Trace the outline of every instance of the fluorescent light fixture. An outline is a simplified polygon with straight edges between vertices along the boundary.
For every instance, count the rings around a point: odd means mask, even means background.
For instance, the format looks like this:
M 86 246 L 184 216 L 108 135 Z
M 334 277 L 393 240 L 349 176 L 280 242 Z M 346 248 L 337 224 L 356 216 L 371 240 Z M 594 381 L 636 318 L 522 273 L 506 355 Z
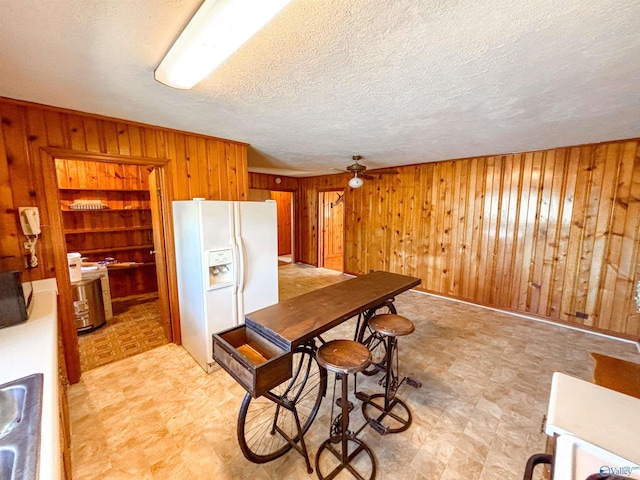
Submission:
M 362 179 L 357 176 L 357 174 L 348 181 L 348 185 L 352 188 L 356 189 L 361 187 L 364 183 Z
M 168 86 L 180 89 L 190 89 L 208 75 L 275 16 L 275 15 L 292 0 L 205 0 L 154 72 L 156 80 Z

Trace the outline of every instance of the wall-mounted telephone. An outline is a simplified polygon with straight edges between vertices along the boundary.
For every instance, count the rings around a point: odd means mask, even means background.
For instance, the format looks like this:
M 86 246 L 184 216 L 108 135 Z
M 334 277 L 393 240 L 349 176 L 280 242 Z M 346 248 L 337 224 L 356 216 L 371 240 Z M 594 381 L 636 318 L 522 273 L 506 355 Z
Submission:
M 30 236 L 39 235 L 41 232 L 39 211 L 37 207 L 20 207 L 18 208 L 20 220 L 23 232 L 25 236 Z
M 35 248 L 41 231 L 39 211 L 37 207 L 19 207 L 18 209 L 19 217 L 23 233 L 27 238 L 27 240 L 24 244 L 25 249 L 29 251 L 30 257 L 29 262 L 29 266 L 33 268 L 38 265 L 38 261 Z

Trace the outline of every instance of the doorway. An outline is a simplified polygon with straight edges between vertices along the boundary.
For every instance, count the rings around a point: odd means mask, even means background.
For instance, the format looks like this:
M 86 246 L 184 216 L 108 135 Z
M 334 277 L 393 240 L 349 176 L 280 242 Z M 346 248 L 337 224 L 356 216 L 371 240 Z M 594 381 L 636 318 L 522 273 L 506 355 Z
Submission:
M 344 190 L 319 191 L 319 230 L 320 232 L 318 244 L 319 248 L 318 255 L 318 266 L 336 271 L 343 272 L 344 266 Z
M 287 192 L 271 191 L 270 194 L 272 200 L 276 201 L 277 207 L 278 241 L 278 256 L 279 264 L 285 264 L 293 262 L 293 204 L 292 206 L 293 198 L 292 192 Z
M 171 319 L 166 256 L 165 231 L 169 222 L 164 213 L 168 211 L 168 200 L 161 193 L 167 189 L 166 160 L 99 154 L 80 153 L 59 149 L 43 148 L 43 169 L 46 193 L 56 207 L 50 209 L 51 233 L 58 286 L 62 335 L 70 383 L 78 382 L 81 372 L 75 307 L 66 254 L 79 249 L 89 266 L 97 265 L 100 258 L 119 260 L 111 265 L 114 277 L 131 270 L 131 278 L 109 283 L 111 296 L 115 300 L 129 293 L 152 293 L 154 306 L 159 318 L 159 336 L 163 344 L 175 340 L 175 327 Z M 120 353 L 129 356 L 138 352 L 126 345 Z M 111 310 L 127 309 L 126 303 Z M 146 287 L 154 292 L 143 292 Z M 150 343 L 142 340 L 136 343 Z M 80 178 L 85 184 L 80 186 Z
M 155 167 L 134 164 L 97 162 L 90 160 L 72 160 L 55 158 L 57 179 L 67 253 L 82 259 L 81 268 L 73 269 L 71 288 L 74 302 L 74 312 L 80 323 L 77 327 L 81 368 L 82 372 L 164 345 L 171 340 L 168 324 L 163 325 L 159 301 L 155 255 L 150 183 Z M 86 291 L 95 293 L 87 298 Z
M 275 191 L 259 189 L 249 189 L 248 201 L 265 201 L 272 200 L 276 202 L 277 206 L 278 257 L 278 262 L 279 266 L 285 265 L 296 261 L 293 257 L 294 247 L 294 215 L 293 192 L 287 191 Z

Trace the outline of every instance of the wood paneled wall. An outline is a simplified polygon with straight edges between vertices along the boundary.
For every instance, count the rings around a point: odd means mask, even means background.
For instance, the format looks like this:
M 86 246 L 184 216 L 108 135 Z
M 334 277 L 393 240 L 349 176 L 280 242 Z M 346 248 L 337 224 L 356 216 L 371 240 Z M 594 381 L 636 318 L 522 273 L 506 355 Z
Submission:
M 245 144 L 109 118 L 7 99 L 0 97 L 0 257 L 24 257 L 23 240 L 17 215 L 17 206 L 37 206 L 40 210 L 42 225 L 42 235 L 36 252 L 40 261 L 39 266 L 30 270 L 32 280 L 56 276 L 55 263 L 57 259 L 60 268 L 64 268 L 59 256 L 55 258 L 52 229 L 62 229 L 61 225 L 52 225 L 50 212 L 60 208 L 55 198 L 47 198 L 44 171 L 48 171 L 47 183 L 56 170 L 46 166 L 42 159 L 50 162 L 52 157 L 45 149 L 58 149 L 75 152 L 77 160 L 84 154 L 103 154 L 112 157 L 127 157 L 129 163 L 151 159 L 163 165 L 170 183 L 163 193 L 165 199 L 187 199 L 195 197 L 226 200 L 245 200 L 248 192 L 247 148 Z M 78 382 L 80 375 L 80 366 L 70 293 L 62 292 L 59 297 L 60 315 L 68 376 L 72 383 Z M 179 332 L 171 231 L 170 212 L 166 212 L 163 221 L 167 239 L 167 271 L 169 275 L 171 311 L 174 317 L 174 331 Z M 68 273 L 60 273 L 61 278 L 68 279 Z
M 245 144 L 66 110 L 0 98 L 0 256 L 5 257 L 20 257 L 26 254 L 22 246 L 23 240 L 17 216 L 17 206 L 39 206 L 44 227 L 49 225 L 47 208 L 58 208 L 58 205 L 48 205 L 45 197 L 40 160 L 40 148 L 53 147 L 83 152 L 163 159 L 168 159 L 172 185 L 171 198 L 176 200 L 197 197 L 224 200 L 243 200 L 247 198 L 248 180 Z M 37 253 L 41 264 L 30 272 L 33 280 L 55 276 L 50 245 L 44 228 Z
M 422 279 L 421 289 L 498 308 L 536 315 L 634 339 L 640 338 L 640 317 L 633 301 L 634 285 L 640 278 L 640 150 L 638 141 L 630 140 L 506 155 L 482 157 L 402 167 L 397 175 L 378 175 L 358 190 L 345 188 L 345 271 L 356 274 L 378 269 L 411 275 Z M 298 260 L 317 265 L 317 200 L 319 191 L 346 186 L 347 179 L 343 174 L 299 179 L 298 203 Z

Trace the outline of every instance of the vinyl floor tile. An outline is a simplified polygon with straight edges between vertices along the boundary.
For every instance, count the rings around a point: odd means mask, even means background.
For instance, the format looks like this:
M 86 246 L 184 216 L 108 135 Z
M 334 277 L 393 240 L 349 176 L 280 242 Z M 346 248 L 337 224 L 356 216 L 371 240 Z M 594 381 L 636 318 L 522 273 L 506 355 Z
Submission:
M 561 371 L 589 380 L 593 369 L 590 351 L 607 353 L 640 363 L 640 357 L 635 345 L 415 292 L 408 292 L 396 297 L 398 312 L 413 319 L 417 332 L 399 340 L 400 369 L 423 383 L 419 390 L 404 384 L 397 393 L 412 410 L 413 424 L 406 432 L 383 436 L 367 427 L 360 435 L 377 456 L 378 478 L 392 480 L 520 480 L 528 456 L 543 451 L 546 439 L 539 428 L 547 407 L 552 372 Z M 206 375 L 182 347 L 170 343 L 84 372 L 80 382 L 69 389 L 74 479 L 81 480 L 237 479 L 266 480 L 317 478 L 315 473 L 308 474 L 302 457 L 293 451 L 270 463 L 258 465 L 245 460 L 237 443 L 236 422 L 244 391 L 222 368 Z M 348 278 L 336 272 L 297 265 L 280 267 L 280 299 L 284 299 Z M 333 376 L 328 377 L 328 396 L 323 401 L 316 419 L 306 436 L 312 464 L 319 446 L 329 436 Z M 327 333 L 325 340 L 352 337 L 355 323 L 352 319 Z M 358 390 L 370 393 L 381 392 L 377 377 L 358 377 Z M 363 423 L 359 402 L 353 398 L 352 429 Z M 351 478 L 346 472 L 337 478 Z

